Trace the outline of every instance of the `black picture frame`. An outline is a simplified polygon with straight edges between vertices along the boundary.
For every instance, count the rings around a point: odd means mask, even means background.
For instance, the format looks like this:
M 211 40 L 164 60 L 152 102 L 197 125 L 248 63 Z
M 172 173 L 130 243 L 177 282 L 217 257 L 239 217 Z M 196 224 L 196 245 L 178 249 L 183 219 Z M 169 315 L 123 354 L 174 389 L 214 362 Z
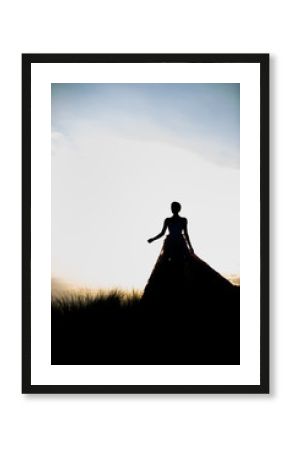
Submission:
M 241 53 L 217 54 L 183 54 L 22 54 L 22 61 L 22 393 L 36 393 L 113 394 L 207 394 L 213 393 L 220 394 L 248 394 L 269 393 L 269 54 L 246 54 Z M 256 385 L 129 385 L 32 385 L 31 380 L 31 274 L 31 229 L 31 67 L 32 63 L 80 63 L 182 63 L 192 64 L 197 63 L 213 64 L 218 63 L 258 63 L 260 67 L 260 276 L 260 384 Z

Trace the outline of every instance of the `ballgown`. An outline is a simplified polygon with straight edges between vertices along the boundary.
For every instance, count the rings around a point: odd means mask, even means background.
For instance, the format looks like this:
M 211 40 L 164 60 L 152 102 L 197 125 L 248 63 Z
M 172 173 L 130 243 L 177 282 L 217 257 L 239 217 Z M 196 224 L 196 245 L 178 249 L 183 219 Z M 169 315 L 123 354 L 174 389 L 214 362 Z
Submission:
M 145 287 L 142 300 L 147 302 L 154 301 L 154 303 L 187 302 L 195 300 L 199 301 L 203 298 L 215 297 L 222 296 L 223 298 L 229 295 L 232 296 L 234 292 L 237 292 L 237 288 L 200 258 L 196 254 L 189 246 L 185 236 L 180 230 L 173 229 L 168 227 L 169 233 L 164 240 L 161 251 L 151 274 Z

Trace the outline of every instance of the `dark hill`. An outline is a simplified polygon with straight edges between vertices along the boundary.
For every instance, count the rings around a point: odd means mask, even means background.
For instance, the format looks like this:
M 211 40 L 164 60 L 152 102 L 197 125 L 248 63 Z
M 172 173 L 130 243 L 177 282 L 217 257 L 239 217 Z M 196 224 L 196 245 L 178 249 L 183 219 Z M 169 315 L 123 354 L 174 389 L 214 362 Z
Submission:
M 52 303 L 52 364 L 227 364 L 240 364 L 240 289 L 229 282 L 195 255 L 184 263 L 170 261 L 159 258 L 146 286 L 142 298 L 122 304 L 117 294 L 102 300 L 69 303 L 65 301 Z

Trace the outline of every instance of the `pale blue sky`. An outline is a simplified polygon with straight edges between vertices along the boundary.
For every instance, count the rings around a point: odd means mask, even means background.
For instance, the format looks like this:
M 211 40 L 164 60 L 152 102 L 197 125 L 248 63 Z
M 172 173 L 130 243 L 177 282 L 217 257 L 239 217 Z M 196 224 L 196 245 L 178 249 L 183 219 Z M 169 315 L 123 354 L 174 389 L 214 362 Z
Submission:
M 219 163 L 235 167 L 239 167 L 240 111 L 240 84 L 224 84 L 219 84 L 52 84 L 52 128 L 63 133 L 69 137 L 73 130 L 82 124 L 94 122 L 98 125 L 128 138 L 132 137 L 155 140 L 165 139 L 170 140 L 203 156 Z M 214 144 L 205 147 L 196 143 L 206 139 Z

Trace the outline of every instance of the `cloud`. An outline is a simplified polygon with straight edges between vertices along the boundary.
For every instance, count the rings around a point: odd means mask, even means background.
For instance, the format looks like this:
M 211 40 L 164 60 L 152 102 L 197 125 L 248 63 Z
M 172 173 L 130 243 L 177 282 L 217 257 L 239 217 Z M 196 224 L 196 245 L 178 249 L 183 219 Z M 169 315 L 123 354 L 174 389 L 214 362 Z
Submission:
M 182 148 L 192 152 L 206 159 L 215 164 L 223 165 L 238 169 L 239 167 L 239 148 L 236 144 L 224 141 L 213 136 L 206 135 L 199 133 L 194 133 L 187 135 L 180 133 L 175 128 L 163 127 L 148 118 L 142 119 L 139 117 L 125 115 L 122 117 L 105 117 L 100 120 L 94 120 L 80 121 L 72 127 L 68 137 L 72 150 L 74 141 L 78 141 L 78 149 L 81 151 L 84 147 L 80 137 L 81 135 L 84 140 L 88 136 L 106 135 L 118 138 L 122 138 L 128 140 L 142 141 L 148 145 L 158 142 L 174 147 Z M 56 140 L 56 146 L 64 143 L 64 136 L 61 132 Z
M 89 133 L 92 129 L 103 130 L 111 135 L 148 142 L 163 142 L 170 145 L 182 147 L 199 155 L 215 163 L 239 168 L 239 84 L 233 84 L 78 84 L 74 85 L 56 84 L 53 89 L 52 104 L 52 120 L 54 128 L 65 133 L 67 137 L 71 136 L 79 129 L 87 128 Z

